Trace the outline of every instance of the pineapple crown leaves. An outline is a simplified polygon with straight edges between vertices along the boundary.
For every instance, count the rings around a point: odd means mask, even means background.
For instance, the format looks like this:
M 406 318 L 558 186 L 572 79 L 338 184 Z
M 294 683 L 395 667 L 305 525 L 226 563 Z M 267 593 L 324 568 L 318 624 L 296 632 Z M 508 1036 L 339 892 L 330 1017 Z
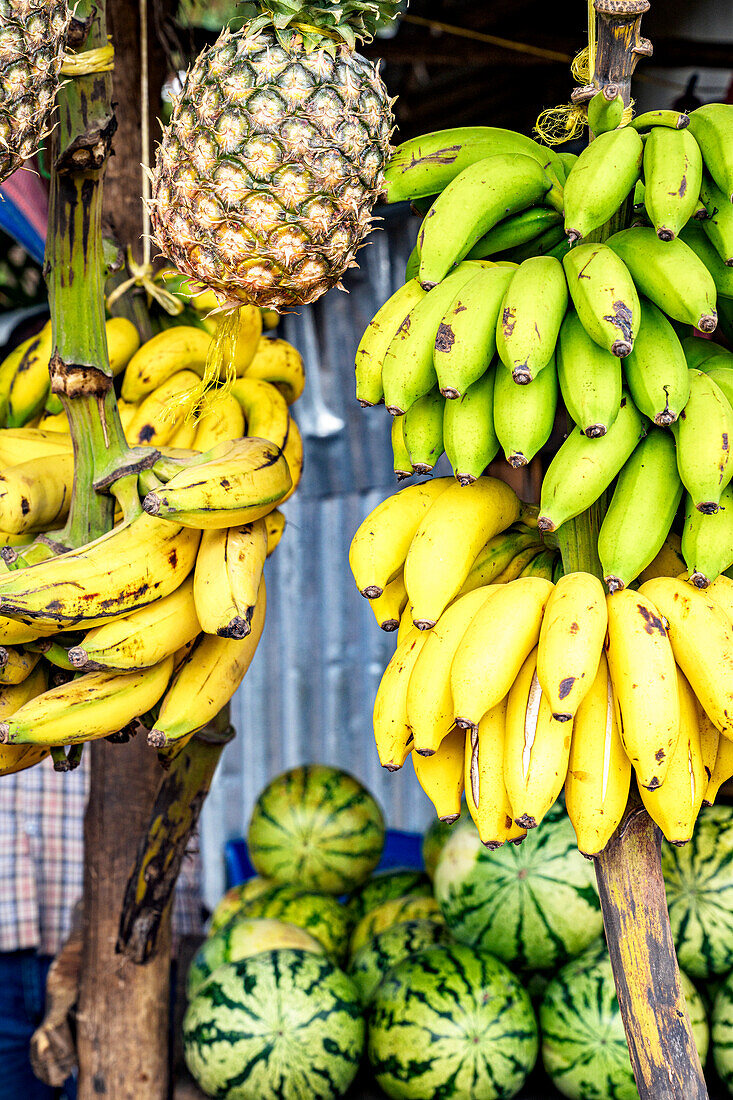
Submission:
M 354 49 L 358 40 L 371 40 L 378 25 L 395 18 L 400 8 L 400 0 L 325 0 L 309 3 L 304 0 L 259 0 L 242 4 L 239 10 L 245 21 L 244 31 L 249 35 L 255 35 L 263 30 L 272 27 L 281 46 L 286 47 L 294 29 L 300 34 L 306 51 L 319 47 L 329 49 L 329 42 L 343 41 L 349 49 Z

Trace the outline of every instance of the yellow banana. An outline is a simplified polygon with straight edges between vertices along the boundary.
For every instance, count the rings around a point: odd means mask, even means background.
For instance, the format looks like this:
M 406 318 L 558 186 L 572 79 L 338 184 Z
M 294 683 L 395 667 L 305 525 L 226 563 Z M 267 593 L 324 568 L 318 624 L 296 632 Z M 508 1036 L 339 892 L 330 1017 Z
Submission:
M 369 602 L 370 607 L 375 616 L 378 626 L 383 630 L 390 632 L 396 631 L 399 627 L 400 617 L 407 603 L 407 596 L 403 574 L 399 573 L 386 587 L 380 596 Z
M 282 499 L 281 503 L 287 501 L 297 489 L 302 477 L 304 461 L 303 443 L 301 434 L 297 424 L 293 417 L 290 417 L 288 435 L 283 454 L 289 469 L 292 483 L 290 488 Z
M 598 855 L 603 850 L 623 817 L 629 797 L 631 766 L 623 745 L 606 655 L 602 654 L 597 671 L 590 689 L 579 706 L 575 716 L 565 789 L 566 809 L 576 834 L 578 848 L 586 856 Z
M 270 383 L 281 392 L 288 405 L 294 404 L 302 394 L 305 384 L 305 374 L 302 356 L 294 347 L 284 340 L 263 338 L 259 340 L 255 354 L 247 369 L 245 376 L 252 379 L 259 379 Z
M 422 756 L 415 752 L 412 753 L 412 760 L 418 782 L 433 804 L 439 819 L 448 824 L 454 823 L 460 815 L 462 798 L 464 787 L 464 748 L 465 736 L 463 730 L 456 728 L 444 738 L 438 750 L 431 756 Z
M 538 643 L 544 609 L 553 587 L 552 583 L 542 578 L 520 578 L 507 585 L 499 586 L 472 620 L 471 626 L 458 645 L 451 668 L 451 684 L 454 706 L 454 719 L 459 726 L 476 729 L 484 714 L 499 703 L 510 689 L 528 656 Z
M 112 317 L 105 322 L 109 364 L 112 375 L 116 377 L 124 371 L 133 356 L 140 346 L 140 336 L 134 324 L 125 317 Z
M 35 641 L 39 638 L 56 632 L 57 628 L 55 625 L 44 629 L 35 625 L 31 626 L 13 619 L 0 615 L 0 645 L 22 645 Z
M 73 449 L 69 433 L 50 431 L 40 428 L 24 428 L 8 429 L 0 429 L 0 467 L 15 465 L 39 458 L 68 454 Z
M 538 650 L 537 673 L 540 684 L 555 719 L 561 723 L 573 718 L 585 695 L 590 691 L 594 681 L 603 649 L 608 620 L 605 595 L 602 583 L 594 575 L 584 572 L 567 574 L 558 581 L 548 600 L 541 628 Z
M 729 621 L 733 624 L 733 580 L 722 574 L 718 578 L 709 585 L 705 591 L 706 596 L 719 606 L 725 613 Z
M 373 713 L 373 724 L 375 741 L 381 765 L 389 771 L 396 771 L 403 765 L 412 748 L 412 732 L 408 724 L 406 701 L 408 683 L 412 671 L 426 640 L 426 636 L 411 626 L 403 640 L 399 641 L 396 649 L 383 675 L 376 695 Z
M 15 686 L 22 683 L 34 670 L 40 659 L 40 653 L 27 652 L 3 645 L 0 649 L 0 684 Z
M 50 457 L 38 457 L 5 469 L 0 475 L 0 527 L 4 530 L 18 535 L 33 529 L 42 529 L 62 524 L 68 513 L 73 485 L 74 467 L 72 451 L 64 451 Z
M 285 530 L 286 524 L 286 517 L 277 509 L 273 509 L 264 519 L 267 535 L 267 558 L 271 555 L 279 544 Z
M 262 313 L 259 308 L 251 305 L 242 305 L 238 310 L 239 326 L 233 360 L 237 376 L 243 375 L 249 367 L 256 353 L 262 335 L 263 323 Z
M 192 450 L 193 448 L 200 422 L 193 415 L 179 422 L 178 425 L 166 445 L 166 450 Z M 127 418 L 128 425 L 135 414 L 135 406 L 127 406 L 129 412 Z M 124 429 L 126 420 L 121 416 Z
M 6 686 L 0 689 L 0 719 L 5 719 L 11 716 L 26 703 L 47 689 L 47 673 L 43 663 L 37 665 L 34 671 L 19 684 L 14 686 Z M 48 746 L 22 745 L 1 745 L 0 750 L 0 776 L 18 772 L 35 765 L 50 754 Z
M 131 445 L 149 445 L 154 446 L 166 444 L 185 420 L 187 412 L 187 402 L 180 399 L 198 383 L 198 376 L 187 369 L 172 374 L 142 401 L 124 429 L 127 440 Z
M 646 585 L 638 592 L 628 589 L 618 591 L 607 598 L 608 624 L 608 661 L 615 697 L 618 701 L 622 725 L 622 737 L 627 754 L 635 769 L 640 787 L 654 789 L 662 784 L 678 739 L 680 718 L 675 661 L 667 630 L 655 602 L 645 594 Z
M 494 583 L 499 584 L 505 584 L 517 579 L 522 575 L 526 567 L 537 557 L 542 553 L 542 548 L 540 544 L 536 543 L 532 543 L 521 550 L 495 578 Z
M 212 719 L 229 700 L 240 685 L 253 658 L 264 626 L 266 609 L 265 578 L 261 582 L 249 635 L 238 641 L 205 634 L 200 635 L 164 696 L 154 730 L 149 731 L 148 741 L 153 747 L 161 748 L 199 729 Z
M 222 441 L 241 438 L 245 433 L 245 420 L 241 405 L 232 393 L 214 389 L 208 391 L 202 398 L 199 408 L 199 415 L 191 445 L 196 450 L 204 452 Z
M 705 791 L 704 804 L 713 805 L 716 799 L 721 786 L 733 777 L 733 741 L 722 735 L 719 740 L 718 749 L 713 769 Z
M 647 580 L 663 576 L 676 577 L 685 570 L 685 564 L 681 551 L 681 537 L 673 532 L 669 532 L 662 547 L 657 555 L 653 560 L 639 576 L 639 582 L 643 584 Z
M 712 778 L 718 753 L 720 742 L 727 740 L 718 730 L 709 718 L 696 699 L 701 750 L 706 786 Z
M 459 594 L 462 595 L 484 585 L 495 582 L 520 552 L 534 547 L 539 554 L 542 547 L 536 532 L 510 528 L 489 540 L 479 552 Z
M 505 698 L 483 717 L 477 730 L 467 730 L 465 745 L 465 791 L 467 805 L 482 842 L 488 849 L 493 850 L 508 841 L 518 843 L 526 836 L 526 830 L 516 825 L 504 780 L 504 753 L 507 703 Z
M 408 601 L 405 608 L 400 616 L 400 620 L 396 639 L 398 647 L 410 631 L 415 629 L 412 622 L 412 609 Z
M 19 365 L 25 354 L 38 337 L 34 335 L 13 348 L 0 364 L 0 423 L 5 423 L 7 413 L 8 397 L 9 391 Z
M 172 375 L 183 371 L 196 373 L 195 383 L 202 377 L 212 340 L 209 333 L 197 327 L 180 325 L 166 329 L 143 344 L 127 364 L 122 385 L 122 396 L 125 401 L 137 403 L 168 381 Z
M 267 551 L 267 531 L 264 519 L 260 519 L 249 525 L 233 528 L 205 531 L 202 537 L 194 574 L 193 593 L 198 619 L 204 632 L 227 638 L 241 639 L 249 634 Z
M 42 411 L 50 387 L 49 362 L 52 350 L 52 338 L 51 323 L 47 322 L 25 351 L 15 372 L 9 387 L 6 420 L 6 425 L 11 428 L 23 427 Z
M 246 435 L 268 440 L 281 449 L 285 448 L 288 438 L 290 419 L 287 403 L 279 391 L 268 382 L 250 377 L 244 377 L 237 380 L 232 386 L 231 393 L 241 407 L 246 423 Z

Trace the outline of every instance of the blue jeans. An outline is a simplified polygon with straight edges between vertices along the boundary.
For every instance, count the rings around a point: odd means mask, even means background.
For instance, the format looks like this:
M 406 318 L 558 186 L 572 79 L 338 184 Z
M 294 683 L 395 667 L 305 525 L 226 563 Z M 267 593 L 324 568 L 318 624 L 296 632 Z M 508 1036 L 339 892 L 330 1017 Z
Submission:
M 76 1094 L 71 1082 L 62 1094 L 39 1081 L 33 1073 L 29 1058 L 29 1047 L 32 1034 L 43 1018 L 44 1012 L 46 978 L 51 961 L 51 957 L 39 955 L 32 950 L 0 953 L 0 1074 L 2 1081 L 0 1092 L 4 1100 L 58 1100 L 63 1097 L 73 1100 Z

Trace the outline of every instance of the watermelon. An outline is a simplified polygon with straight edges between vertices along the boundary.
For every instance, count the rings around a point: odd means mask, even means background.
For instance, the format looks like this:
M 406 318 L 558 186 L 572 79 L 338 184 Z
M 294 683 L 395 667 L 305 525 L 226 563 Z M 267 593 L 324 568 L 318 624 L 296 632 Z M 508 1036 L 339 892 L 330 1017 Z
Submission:
M 475 829 L 461 828 L 448 840 L 439 859 L 434 882 L 435 893 L 445 920 L 456 941 L 489 950 L 509 965 L 520 970 L 542 970 L 556 967 L 588 946 L 602 931 L 602 918 L 593 865 L 578 852 L 574 830 L 563 809 L 557 808 L 547 815 L 540 828 L 531 831 L 521 845 L 507 844 L 492 851 L 483 846 Z
M 422 855 L 426 873 L 430 879 L 434 879 L 435 871 L 440 854 L 446 842 L 452 834 L 459 827 L 471 821 L 464 803 L 461 810 L 461 815 L 457 822 L 450 824 L 436 817 L 424 833 L 422 847 Z
M 187 993 L 189 1000 L 209 977 L 214 970 L 225 963 L 238 961 L 251 955 L 279 948 L 294 948 L 324 954 L 324 945 L 303 929 L 295 925 L 272 919 L 241 917 L 234 916 L 227 925 L 214 935 L 205 940 L 191 961 L 187 977 Z
M 406 896 L 431 896 L 432 886 L 427 876 L 421 871 L 400 869 L 381 872 L 374 875 L 351 895 L 346 903 L 347 909 L 354 924 L 358 923 L 366 914 L 384 901 Z
M 348 971 L 360 992 L 363 1002 L 367 1003 L 385 974 L 402 960 L 430 947 L 451 942 L 451 936 L 444 923 L 425 919 L 417 919 L 393 925 L 381 932 L 357 951 L 352 960 Z
M 493 955 L 461 945 L 433 947 L 403 960 L 385 976 L 372 997 L 368 1017 L 368 1057 L 379 1085 L 389 1096 L 401 1100 L 492 1100 L 515 1096 L 536 1062 L 538 1043 L 536 1022 L 528 995 L 514 975 Z
M 438 904 L 433 897 L 415 896 L 409 895 L 402 898 L 391 899 L 380 904 L 366 914 L 353 930 L 349 947 L 349 953 L 351 957 L 375 936 L 389 927 L 414 919 L 427 919 L 444 923 Z
M 681 848 L 663 842 L 662 863 L 671 926 L 680 966 L 693 977 L 703 978 L 726 973 L 733 968 L 733 809 L 721 804 L 701 810 L 691 842 Z
M 189 1070 L 206 1094 L 231 1100 L 329 1100 L 343 1096 L 357 1072 L 364 1045 L 364 1025 L 357 991 L 352 981 L 326 957 L 305 951 L 288 949 L 265 952 L 219 967 L 190 1002 L 183 1021 L 184 1054 Z
M 572 1100 L 639 1100 L 632 1070 L 609 957 L 605 944 L 601 941 L 567 964 L 548 985 L 540 1010 L 540 1028 L 542 1036 L 542 1057 L 546 1071 L 559 1091 Z M 681 982 L 690 1015 L 694 1037 L 703 1063 L 707 1052 L 709 1033 L 702 1000 L 688 977 L 681 972 Z
M 229 889 L 218 902 L 211 916 L 209 924 L 209 934 L 214 934 L 227 923 L 234 916 L 240 912 L 244 904 L 277 885 L 271 880 L 265 879 L 259 876 L 254 876 L 244 882 Z
M 724 1083 L 729 1093 L 733 1092 L 733 971 L 721 985 L 714 1000 L 711 1017 L 712 1031 L 712 1049 L 713 1059 L 717 1072 Z
M 345 906 L 332 896 L 313 893 L 287 885 L 280 885 L 254 898 L 240 910 L 241 916 L 275 919 L 292 924 L 307 931 L 321 943 L 329 955 L 337 962 L 345 958 L 349 943 L 350 921 Z
M 284 883 L 296 884 L 302 889 L 338 895 L 352 890 L 367 879 L 378 863 L 384 847 L 385 825 L 381 809 L 373 797 L 359 781 L 344 771 L 323 765 L 308 765 L 292 769 L 275 778 L 263 791 L 256 802 L 248 828 L 247 840 L 251 862 L 260 874 Z

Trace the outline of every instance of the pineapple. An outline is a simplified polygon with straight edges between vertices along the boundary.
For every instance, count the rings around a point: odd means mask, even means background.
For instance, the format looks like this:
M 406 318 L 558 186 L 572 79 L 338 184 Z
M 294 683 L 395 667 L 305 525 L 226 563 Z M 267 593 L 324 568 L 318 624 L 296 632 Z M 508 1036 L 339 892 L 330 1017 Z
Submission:
M 59 73 L 63 59 L 66 33 L 70 17 L 66 0 L 0 0 L 0 183 L 36 152 L 43 136 L 47 132 L 57 90 Z
M 376 67 L 353 50 L 357 39 L 369 36 L 380 19 L 394 15 L 399 3 L 382 0 L 324 0 L 311 4 L 297 0 L 268 0 L 266 12 L 259 4 L 244 4 L 246 21 L 241 30 L 225 29 L 215 44 L 200 55 L 189 70 L 157 152 L 151 208 L 153 231 L 163 252 L 177 268 L 214 290 L 223 308 L 248 303 L 276 310 L 311 302 L 340 281 L 370 228 L 371 210 L 382 187 L 383 170 L 391 152 L 392 104 Z

